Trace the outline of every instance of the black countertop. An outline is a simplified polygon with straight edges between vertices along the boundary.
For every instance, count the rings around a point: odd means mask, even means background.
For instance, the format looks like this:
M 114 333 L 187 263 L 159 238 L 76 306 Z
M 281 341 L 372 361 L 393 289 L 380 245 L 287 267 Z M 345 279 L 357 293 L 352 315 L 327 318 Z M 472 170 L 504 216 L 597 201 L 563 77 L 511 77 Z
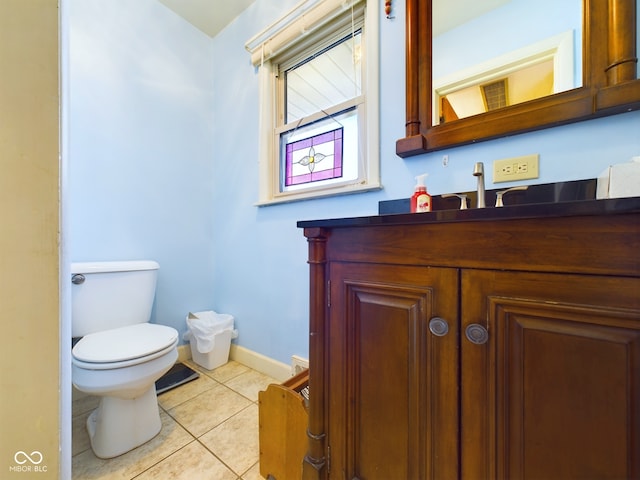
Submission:
M 479 209 L 471 208 L 464 210 L 455 209 L 435 210 L 431 212 L 415 214 L 408 213 L 386 214 L 372 216 L 298 221 L 296 225 L 300 228 L 319 228 L 352 227 L 382 225 L 400 225 L 455 222 L 545 218 L 556 217 L 610 215 L 627 213 L 640 212 L 640 197 L 594 200 L 557 201 L 552 203 L 532 203 L 506 206 L 498 208 L 492 207 Z
M 503 199 L 505 206 L 529 204 L 552 203 L 586 200 L 592 200 L 596 198 L 597 183 L 596 179 L 579 180 L 542 184 L 528 185 L 526 190 L 512 191 L 507 193 Z M 389 214 L 410 213 L 410 198 L 384 201 L 379 202 L 379 214 Z M 432 210 L 436 211 L 443 210 L 454 210 L 460 208 L 460 199 L 456 197 L 444 198 L 440 195 L 433 195 L 432 200 Z M 487 207 L 494 207 L 497 197 L 496 193 L 507 188 L 486 190 L 485 197 L 485 203 Z M 475 207 L 477 203 L 477 192 L 472 190 L 467 192 L 459 192 L 466 195 L 468 199 L 467 203 L 468 207 Z

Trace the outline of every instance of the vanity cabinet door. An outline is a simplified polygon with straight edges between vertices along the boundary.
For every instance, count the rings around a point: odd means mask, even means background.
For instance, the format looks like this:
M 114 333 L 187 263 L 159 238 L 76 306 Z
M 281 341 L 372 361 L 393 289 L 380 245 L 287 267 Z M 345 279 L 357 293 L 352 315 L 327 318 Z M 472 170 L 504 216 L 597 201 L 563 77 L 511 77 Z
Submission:
M 333 262 L 329 265 L 330 291 L 328 350 L 327 437 L 330 478 L 379 480 L 398 479 L 454 479 L 459 477 L 458 442 L 458 274 L 457 269 L 346 263 Z
M 465 270 L 461 274 L 462 303 L 461 310 L 461 479 L 536 479 L 549 478 L 576 479 L 592 478 L 605 479 L 640 478 L 640 279 L 576 275 L 536 274 Z M 488 334 L 486 343 L 478 342 L 481 336 L 477 331 L 467 338 L 466 329 L 471 325 L 484 327 Z

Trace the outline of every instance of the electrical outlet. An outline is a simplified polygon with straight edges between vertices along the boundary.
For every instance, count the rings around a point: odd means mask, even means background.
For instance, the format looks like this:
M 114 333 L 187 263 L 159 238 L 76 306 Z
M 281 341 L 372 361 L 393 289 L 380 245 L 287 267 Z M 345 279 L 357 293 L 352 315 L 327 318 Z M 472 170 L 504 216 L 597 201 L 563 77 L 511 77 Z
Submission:
M 497 160 L 493 161 L 493 183 L 507 182 L 517 180 L 534 179 L 539 177 L 539 154 L 532 154 L 524 156 Z

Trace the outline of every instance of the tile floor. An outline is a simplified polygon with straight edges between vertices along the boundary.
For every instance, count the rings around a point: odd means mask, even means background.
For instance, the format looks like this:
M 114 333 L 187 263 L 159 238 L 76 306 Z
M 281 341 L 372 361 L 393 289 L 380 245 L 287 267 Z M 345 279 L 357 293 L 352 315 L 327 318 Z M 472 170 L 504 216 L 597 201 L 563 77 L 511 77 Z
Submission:
M 200 378 L 163 393 L 158 396 L 163 427 L 159 435 L 145 444 L 121 456 L 107 460 L 97 458 L 91 450 L 85 424 L 88 415 L 97 405 L 97 398 L 73 390 L 72 472 L 74 480 L 127 480 L 131 479 L 142 480 L 164 479 L 181 480 L 205 479 L 226 480 L 255 480 L 262 479 L 259 473 L 258 406 L 258 392 L 265 389 L 271 383 L 280 383 L 274 379 L 233 361 L 211 371 L 202 368 L 190 361 L 185 361 L 187 365 L 200 373 Z

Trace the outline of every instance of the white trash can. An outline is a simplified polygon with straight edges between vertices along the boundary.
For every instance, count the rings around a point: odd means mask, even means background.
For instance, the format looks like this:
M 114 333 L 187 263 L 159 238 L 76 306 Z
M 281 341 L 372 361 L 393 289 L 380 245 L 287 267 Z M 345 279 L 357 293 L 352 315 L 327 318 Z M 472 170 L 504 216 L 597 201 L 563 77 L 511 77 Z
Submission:
M 189 340 L 193 360 L 199 365 L 209 370 L 211 370 L 223 365 L 228 362 L 231 338 L 237 338 L 237 330 L 234 330 L 234 316 L 227 314 L 222 314 L 211 311 L 204 311 L 202 312 L 190 313 L 186 318 L 188 329 L 184 336 L 184 340 Z

